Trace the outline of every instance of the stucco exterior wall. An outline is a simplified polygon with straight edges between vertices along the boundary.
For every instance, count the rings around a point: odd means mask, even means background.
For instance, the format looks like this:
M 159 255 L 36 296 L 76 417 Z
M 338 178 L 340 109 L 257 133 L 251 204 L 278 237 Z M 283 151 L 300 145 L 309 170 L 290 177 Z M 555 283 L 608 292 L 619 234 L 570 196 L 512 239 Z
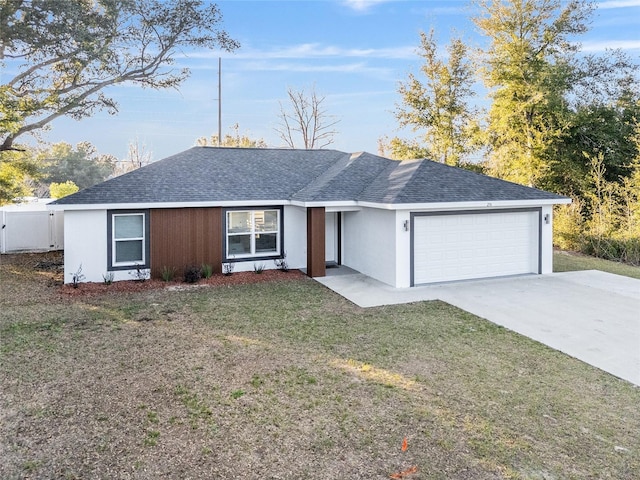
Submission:
M 72 283 L 72 277 L 82 265 L 83 282 L 103 282 L 107 271 L 107 210 L 97 210 L 83 211 L 67 210 L 64 216 L 64 253 L 65 257 L 64 266 L 64 283 Z M 135 279 L 135 270 L 113 271 L 114 281 L 129 280 Z M 147 269 L 145 274 L 149 274 Z
M 284 247 L 289 268 L 295 269 L 306 268 L 307 255 L 306 238 L 306 209 L 294 206 L 284 206 L 284 234 L 285 242 Z
M 550 205 L 542 207 L 541 238 L 541 274 L 553 273 L 553 206 Z M 548 224 L 545 219 L 548 218 Z
M 98 210 L 94 211 L 66 211 L 64 217 L 64 252 L 65 256 L 64 267 L 64 283 L 71 283 L 73 274 L 82 266 L 82 273 L 86 282 L 98 282 L 103 280 L 102 275 L 106 273 L 107 265 L 106 210 Z
M 409 229 L 410 221 L 410 210 L 399 210 L 396 214 L 396 267 L 396 288 L 408 288 L 411 284 L 411 276 L 410 272 L 411 264 L 411 233 Z M 405 221 L 407 226 L 405 229 Z
M 361 211 L 343 212 L 343 246 L 342 263 L 366 275 L 392 286 L 396 286 L 396 250 L 397 234 L 396 211 L 370 208 L 363 208 Z

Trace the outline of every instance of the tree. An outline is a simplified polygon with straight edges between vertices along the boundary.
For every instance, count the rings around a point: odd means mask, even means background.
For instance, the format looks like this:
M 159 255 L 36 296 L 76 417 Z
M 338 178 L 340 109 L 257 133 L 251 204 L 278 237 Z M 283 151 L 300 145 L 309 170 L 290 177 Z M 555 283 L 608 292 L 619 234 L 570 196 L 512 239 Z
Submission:
M 56 199 L 64 197 L 72 194 L 80 190 L 75 183 L 71 181 L 68 181 L 63 183 L 51 183 L 49 189 L 50 193 L 50 197 Z
M 591 187 L 589 171 L 591 167 L 589 158 L 601 157 L 605 168 L 606 181 L 619 182 L 630 175 L 632 170 L 630 160 L 638 155 L 638 146 L 634 139 L 634 129 L 635 119 L 640 119 L 640 102 L 627 96 L 613 103 L 607 104 L 597 102 L 577 105 L 575 109 L 571 108 L 570 120 L 554 150 L 549 163 L 550 169 L 545 187 L 565 194 L 583 196 Z
M 278 116 L 280 123 L 276 131 L 289 148 L 294 148 L 301 143 L 303 149 L 323 148 L 333 143 L 337 131 L 333 129 L 339 121 L 328 115 L 323 105 L 327 97 L 316 94 L 315 86 L 308 96 L 304 90 L 295 90 L 289 86 L 287 92 L 289 103 L 287 110 L 280 102 L 280 112 Z
M 98 154 L 97 150 L 90 142 L 82 142 L 73 147 L 69 143 L 59 142 L 38 155 L 42 165 L 42 175 L 41 182 L 46 184 L 55 183 L 64 183 L 68 181 L 74 182 L 79 188 L 83 189 L 106 180 L 113 174 L 116 160 L 114 156 Z
M 424 79 L 422 80 L 411 74 L 407 82 L 401 83 L 399 91 L 403 103 L 395 111 L 401 127 L 409 126 L 415 131 L 424 130 L 423 141 L 427 157 L 449 165 L 459 165 L 473 149 L 473 139 L 477 134 L 477 124 L 474 120 L 475 113 L 469 106 L 467 100 L 473 97 L 474 69 L 468 57 L 468 49 L 460 39 L 453 39 L 447 47 L 448 62 L 439 58 L 433 29 L 427 34 L 420 32 L 421 44 L 418 51 L 424 62 L 421 69 Z M 408 151 L 415 152 L 418 144 L 409 145 L 398 139 L 392 139 L 391 149 L 396 152 Z
M 583 0 L 477 0 L 481 13 L 473 20 L 490 43 L 484 54 L 484 81 L 492 100 L 487 121 L 487 136 L 490 150 L 489 165 L 493 174 L 516 182 L 533 186 L 544 186 L 553 151 L 569 122 L 566 96 L 574 79 L 573 55 L 579 46 L 570 39 L 586 31 L 594 5 Z
M 24 151 L 18 151 L 4 152 L 4 161 L 0 162 L 0 205 L 11 203 L 14 199 L 22 197 L 33 195 L 33 188 L 28 182 L 31 176 L 37 178 L 39 174 L 39 165 L 34 161 L 32 152 L 27 149 Z
M 127 158 L 121 161 L 115 161 L 113 175 L 116 176 L 124 174 L 152 163 L 152 153 L 146 150 L 146 144 L 141 144 L 136 136 L 135 140 L 129 142 L 128 149 L 128 154 Z
M 189 75 L 188 69 L 172 70 L 173 58 L 178 51 L 191 48 L 220 48 L 230 52 L 239 46 L 225 31 L 218 28 L 222 17 L 217 5 L 201 0 L 86 0 L 64 1 L 38 0 L 6 0 L 0 4 L 0 62 L 12 61 L 18 72 L 0 86 L 0 152 L 15 149 L 14 140 L 28 133 L 36 133 L 61 116 L 82 119 L 103 108 L 114 115 L 119 105 L 104 93 L 112 85 L 127 83 L 156 89 L 177 88 Z
M 258 139 L 252 139 L 249 135 L 240 133 L 240 128 L 238 123 L 235 123 L 231 128 L 231 132 L 224 135 L 224 136 L 220 142 L 218 140 L 218 135 L 211 135 L 208 140 L 206 137 L 201 137 L 197 139 L 196 144 L 199 146 L 218 146 L 225 147 L 248 148 L 266 148 L 267 144 L 262 138 Z
M 430 158 L 430 151 L 416 140 L 405 140 L 398 137 L 389 138 L 385 136 L 378 139 L 378 155 L 396 160 L 406 160 L 422 158 Z

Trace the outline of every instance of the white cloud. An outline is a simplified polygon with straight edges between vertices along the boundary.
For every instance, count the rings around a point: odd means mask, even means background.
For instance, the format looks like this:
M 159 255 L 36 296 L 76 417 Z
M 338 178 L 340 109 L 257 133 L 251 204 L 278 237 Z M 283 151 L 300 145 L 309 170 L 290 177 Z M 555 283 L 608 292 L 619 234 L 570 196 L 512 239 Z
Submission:
M 609 49 L 620 49 L 625 51 L 632 50 L 640 50 L 640 39 L 637 40 L 603 40 L 599 41 L 583 42 L 582 45 L 581 51 L 586 52 L 603 52 Z
M 390 69 L 372 67 L 363 62 L 338 64 L 313 64 L 294 62 L 260 61 L 246 62 L 238 66 L 242 71 L 280 71 L 302 73 L 345 73 L 366 74 L 385 75 L 391 73 Z
M 610 9 L 632 7 L 640 7 L 640 0 L 607 0 L 598 2 L 598 9 Z
M 367 58 L 390 59 L 413 59 L 416 55 L 416 45 L 384 48 L 348 48 L 332 45 L 325 45 L 317 43 L 305 43 L 296 45 L 280 46 L 265 50 L 246 48 L 232 54 L 207 51 L 195 52 L 185 55 L 189 58 L 216 58 L 220 56 L 224 58 L 247 59 L 298 59 L 321 58 Z
M 367 10 L 373 6 L 378 5 L 376 4 L 386 3 L 393 0 L 343 0 L 343 4 L 347 7 L 357 11 L 362 12 Z

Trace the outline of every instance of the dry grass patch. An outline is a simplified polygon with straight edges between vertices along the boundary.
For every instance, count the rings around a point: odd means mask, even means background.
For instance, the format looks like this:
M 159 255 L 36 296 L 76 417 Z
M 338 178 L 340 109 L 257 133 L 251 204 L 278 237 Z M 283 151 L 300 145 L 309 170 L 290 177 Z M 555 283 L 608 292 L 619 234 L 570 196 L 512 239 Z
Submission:
M 361 310 L 313 281 L 302 278 L 293 281 L 172 291 L 160 290 L 70 298 L 60 294 L 59 287 L 29 267 L 24 274 L 3 257 L 0 332 L 0 478 L 202 478 L 381 479 L 402 471 L 408 479 L 575 478 L 631 479 L 640 477 L 640 450 L 636 442 L 640 424 L 640 391 L 627 383 L 444 303 L 434 302 Z M 400 449 L 406 437 L 408 449 Z

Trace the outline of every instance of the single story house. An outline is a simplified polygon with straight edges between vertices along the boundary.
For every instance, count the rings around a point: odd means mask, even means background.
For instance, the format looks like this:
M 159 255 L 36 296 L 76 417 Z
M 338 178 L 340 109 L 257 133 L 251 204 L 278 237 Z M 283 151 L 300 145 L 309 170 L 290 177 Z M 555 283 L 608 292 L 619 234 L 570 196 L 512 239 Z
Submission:
M 69 282 L 81 264 L 86 281 L 100 282 L 109 271 L 119 280 L 132 279 L 137 269 L 158 277 L 166 266 L 182 271 L 186 265 L 210 264 L 219 273 L 225 264 L 234 264 L 234 271 L 252 270 L 256 264 L 274 268 L 274 260 L 285 258 L 290 268 L 305 269 L 310 277 L 324 276 L 327 266 L 344 265 L 389 285 L 399 288 L 431 283 L 552 271 L 552 205 L 571 202 L 568 198 L 427 160 L 396 161 L 367 153 L 349 153 L 333 150 L 311 150 L 196 147 L 50 203 L 49 208 L 64 211 L 65 282 Z

